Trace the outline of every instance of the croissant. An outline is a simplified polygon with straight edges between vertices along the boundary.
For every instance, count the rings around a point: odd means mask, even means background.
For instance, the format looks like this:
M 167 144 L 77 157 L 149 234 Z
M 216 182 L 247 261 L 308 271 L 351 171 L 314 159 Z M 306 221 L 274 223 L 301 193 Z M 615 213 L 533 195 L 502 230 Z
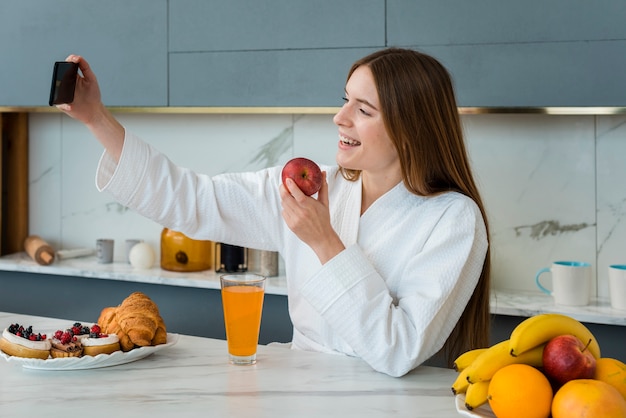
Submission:
M 123 331 L 127 334 L 135 345 L 142 346 L 150 346 L 159 324 L 160 317 L 157 305 L 144 294 L 139 292 L 135 292 L 125 299 L 116 310 L 116 318 Z
M 130 338 L 121 328 L 116 319 L 116 307 L 108 307 L 103 309 L 99 318 L 98 323 L 104 333 L 111 334 L 116 334 L 118 337 L 121 349 L 125 352 L 129 351 L 135 347 L 135 345 Z
M 145 346 L 163 344 L 167 342 L 167 333 L 165 324 L 159 313 L 157 305 L 146 295 L 140 292 L 135 292 L 130 295 L 117 307 L 107 307 L 102 310 L 98 322 L 104 332 L 117 334 L 120 341 L 120 345 L 123 351 L 129 351 L 137 346 Z

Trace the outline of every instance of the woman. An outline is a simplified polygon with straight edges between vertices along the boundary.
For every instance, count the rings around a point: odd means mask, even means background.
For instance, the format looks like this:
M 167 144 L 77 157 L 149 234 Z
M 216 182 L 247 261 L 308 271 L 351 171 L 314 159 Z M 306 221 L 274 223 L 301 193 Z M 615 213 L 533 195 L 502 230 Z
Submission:
M 378 371 L 394 376 L 404 375 L 442 350 L 450 361 L 467 349 L 488 345 L 489 317 L 489 248 L 486 215 L 469 166 L 452 85 L 447 71 L 433 58 L 411 50 L 391 48 L 380 51 L 355 62 L 348 75 L 343 106 L 334 118 L 339 132 L 337 167 L 324 167 L 324 182 L 316 198 L 307 196 L 291 181 L 281 185 L 279 166 L 252 173 L 229 173 L 210 178 L 173 165 L 166 157 L 124 129 L 101 102 L 96 78 L 85 60 L 72 54 L 68 59 L 81 65 L 74 103 L 58 106 L 67 114 L 83 122 L 106 148 L 97 170 L 97 187 L 112 194 L 118 201 L 162 225 L 196 238 L 280 252 L 285 262 L 290 314 L 294 329 L 292 348 L 357 356 Z

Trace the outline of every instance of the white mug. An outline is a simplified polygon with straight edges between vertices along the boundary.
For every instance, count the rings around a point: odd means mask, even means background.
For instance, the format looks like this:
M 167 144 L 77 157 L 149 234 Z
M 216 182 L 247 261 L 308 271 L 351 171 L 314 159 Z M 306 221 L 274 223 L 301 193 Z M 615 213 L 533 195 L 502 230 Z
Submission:
M 622 310 L 626 310 L 626 265 L 611 265 L 609 268 L 609 293 L 611 306 L 615 309 Z
M 550 268 L 543 268 L 538 271 L 535 278 L 536 285 L 545 293 L 554 297 L 555 304 L 570 306 L 584 306 L 589 304 L 591 293 L 591 265 L 585 262 L 569 261 L 555 261 Z M 549 290 L 540 283 L 540 275 L 550 272 L 552 276 L 552 291 Z

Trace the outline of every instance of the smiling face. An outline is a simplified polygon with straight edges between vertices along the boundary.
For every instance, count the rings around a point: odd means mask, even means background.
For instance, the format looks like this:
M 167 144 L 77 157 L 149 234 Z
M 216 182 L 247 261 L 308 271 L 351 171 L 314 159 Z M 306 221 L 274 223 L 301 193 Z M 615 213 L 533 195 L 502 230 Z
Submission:
M 339 128 L 339 136 L 338 151 L 336 157 L 337 163 L 342 167 L 353 170 L 362 170 L 364 176 L 370 178 L 384 178 L 396 184 L 401 178 L 400 162 L 395 148 L 390 139 L 385 127 L 378 95 L 371 70 L 366 66 L 360 66 L 352 74 L 346 84 L 344 104 L 333 120 Z

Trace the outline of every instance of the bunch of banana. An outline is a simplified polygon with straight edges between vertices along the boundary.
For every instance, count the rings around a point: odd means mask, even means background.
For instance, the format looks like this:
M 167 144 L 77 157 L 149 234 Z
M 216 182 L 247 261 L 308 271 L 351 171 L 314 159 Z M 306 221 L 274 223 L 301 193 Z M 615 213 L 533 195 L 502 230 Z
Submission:
M 575 336 L 588 345 L 590 351 L 596 358 L 600 358 L 600 350 L 598 342 L 590 331 L 580 322 L 565 315 L 549 313 L 537 315 L 529 318 L 520 323 L 513 331 L 508 339 L 486 348 L 481 348 L 468 351 L 460 355 L 454 362 L 454 368 L 459 373 L 451 388 L 454 395 L 465 393 L 465 405 L 468 410 L 474 409 L 486 403 L 489 383 L 493 375 L 502 367 L 512 364 L 527 364 L 538 368 L 543 366 L 543 348 L 549 340 L 559 335 L 570 334 Z

